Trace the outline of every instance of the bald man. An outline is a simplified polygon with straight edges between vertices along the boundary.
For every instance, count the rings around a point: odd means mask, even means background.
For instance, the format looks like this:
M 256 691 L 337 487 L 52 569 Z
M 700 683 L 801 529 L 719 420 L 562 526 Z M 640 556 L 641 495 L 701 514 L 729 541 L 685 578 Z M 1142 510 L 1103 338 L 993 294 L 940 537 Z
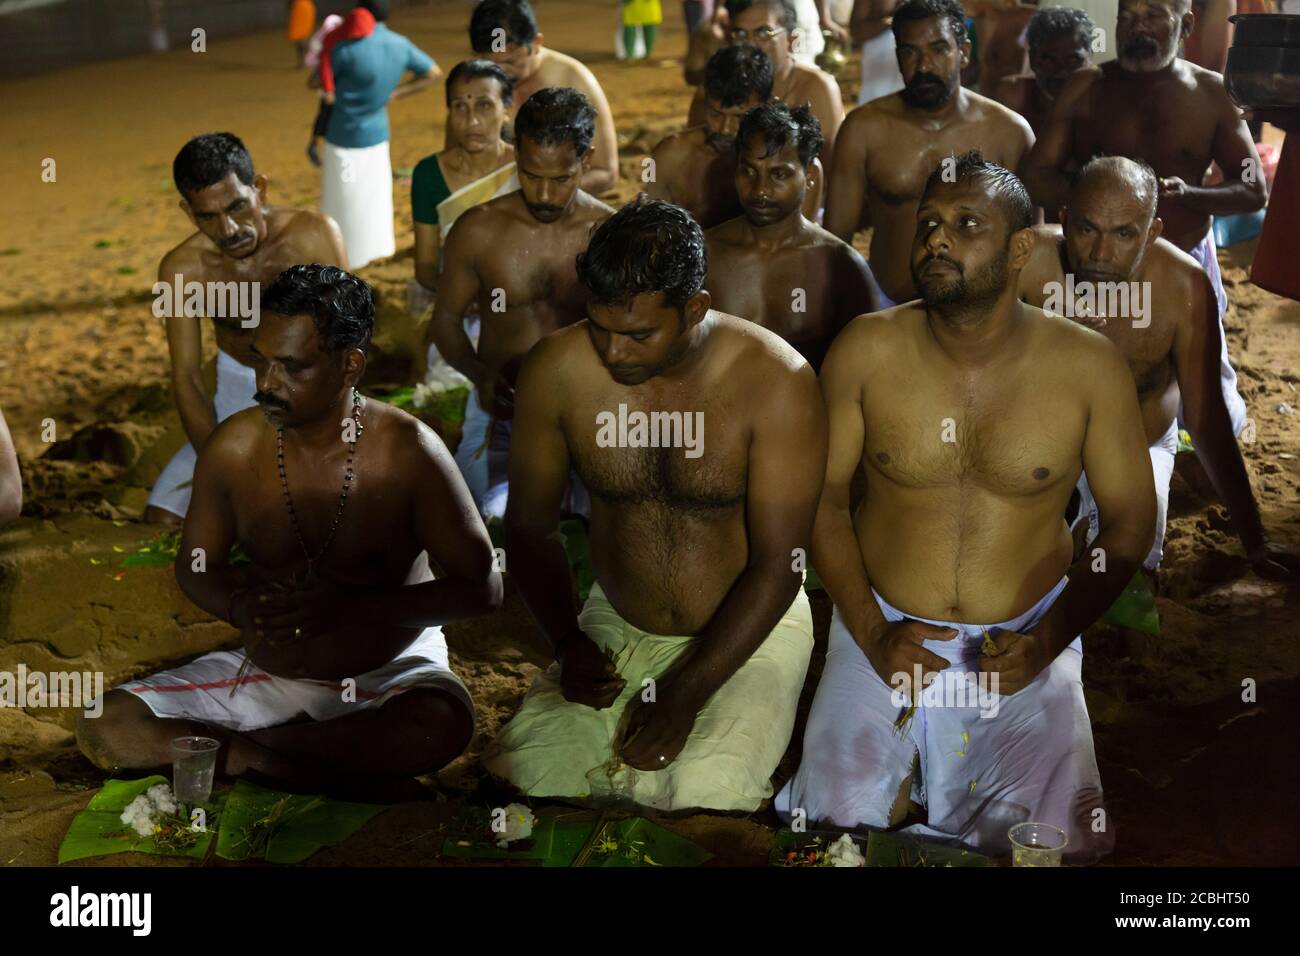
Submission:
M 1112 62 L 1077 72 L 1066 84 L 1037 143 L 1025 161 L 1025 181 L 1035 201 L 1045 208 L 1056 208 L 1068 201 L 1070 168 L 1098 155 L 1126 156 L 1148 162 L 1161 182 L 1158 214 L 1164 223 L 1163 236 L 1200 262 L 1216 291 L 1220 326 L 1227 306 L 1211 228 L 1213 217 L 1252 212 L 1264 206 L 1268 193 L 1253 140 L 1219 75 L 1177 57 L 1179 44 L 1192 26 L 1191 0 L 1121 0 L 1117 28 L 1118 57 Z M 1238 392 L 1225 341 L 1221 354 L 1221 382 L 1237 435 L 1245 425 L 1246 407 Z M 1225 173 L 1222 183 L 1202 185 L 1212 161 Z
M 1177 414 L 1180 398 L 1197 453 L 1232 518 L 1251 565 L 1263 578 L 1286 579 L 1300 564 L 1293 554 L 1270 550 L 1217 375 L 1221 341 L 1214 291 L 1198 262 L 1160 236 L 1164 224 L 1156 215 L 1159 186 L 1148 165 L 1116 156 L 1091 160 L 1080 171 L 1059 225 L 1035 226 L 1033 255 L 1020 275 L 1019 294 L 1022 300 L 1075 319 L 1103 333 L 1121 350 L 1136 385 L 1157 495 L 1156 535 L 1142 567 L 1153 573 L 1162 559 L 1171 479 L 1178 442 Z M 1082 498 L 1081 517 L 1089 519 L 1091 539 L 1100 527 L 1085 475 L 1079 486 Z

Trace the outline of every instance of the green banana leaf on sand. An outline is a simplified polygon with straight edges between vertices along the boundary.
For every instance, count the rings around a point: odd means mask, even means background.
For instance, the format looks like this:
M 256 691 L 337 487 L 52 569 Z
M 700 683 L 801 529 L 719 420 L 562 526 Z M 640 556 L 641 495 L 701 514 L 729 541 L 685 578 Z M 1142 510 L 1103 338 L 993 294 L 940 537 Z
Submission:
M 165 856 L 177 856 L 201 860 L 207 855 L 220 814 L 224 797 L 214 793 L 214 799 L 205 809 L 207 813 L 206 829 L 192 846 L 185 848 L 160 846 L 153 837 L 141 837 L 120 820 L 122 811 L 137 797 L 156 784 L 169 782 L 164 776 L 157 775 L 137 780 L 110 779 L 73 820 L 58 852 L 59 864 L 76 860 L 125 852 L 137 852 Z

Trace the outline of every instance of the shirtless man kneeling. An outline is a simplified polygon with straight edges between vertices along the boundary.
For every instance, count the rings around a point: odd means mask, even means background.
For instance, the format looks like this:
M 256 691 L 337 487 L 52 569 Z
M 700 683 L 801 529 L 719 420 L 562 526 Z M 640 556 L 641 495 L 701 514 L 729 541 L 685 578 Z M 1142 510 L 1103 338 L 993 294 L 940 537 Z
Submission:
M 178 451 L 163 470 L 149 496 L 144 519 L 157 523 L 180 524 L 188 508 L 196 457 L 219 422 L 254 403 L 255 360 L 249 348 L 256 330 L 256 316 L 210 315 L 217 348 L 215 395 L 208 396 L 202 373 L 202 319 L 208 302 L 222 302 L 216 309 L 230 312 L 230 294 L 217 301 L 207 290 L 232 290 L 242 304 L 257 305 L 257 289 L 268 287 L 283 270 L 297 263 L 316 262 L 348 267 L 340 229 L 331 218 L 319 212 L 269 206 L 267 198 L 268 177 L 256 173 L 244 144 L 231 133 L 214 133 L 193 138 L 178 153 L 173 164 L 174 182 L 181 196 L 179 206 L 198 230 L 162 258 L 157 281 L 171 291 L 164 310 L 170 356 L 173 397 L 189 443 Z M 187 283 L 201 283 L 205 291 L 201 313 L 187 308 Z
M 506 469 L 511 437 L 515 380 L 524 357 L 538 338 L 582 318 L 585 296 L 574 271 L 574 257 L 586 246 L 592 226 L 614 211 L 579 187 L 590 159 L 597 114 L 577 90 L 547 88 L 531 96 L 516 119 L 516 162 L 521 189 L 465 211 L 447 237 L 437 302 L 427 331 L 426 344 L 434 344 L 449 364 L 473 382 L 456 460 L 483 515 L 503 517 L 508 489 Z M 477 351 L 464 330 L 464 316 L 479 302 L 480 332 Z M 569 510 L 585 511 L 585 495 L 577 488 Z
M 1270 550 L 1219 381 L 1220 333 L 1214 289 L 1197 261 L 1160 236 L 1163 223 L 1156 215 L 1159 187 L 1155 174 L 1146 164 L 1118 156 L 1091 160 L 1078 172 L 1061 225 L 1034 227 L 1035 249 L 1020 276 L 1019 293 L 1023 301 L 1071 317 L 1101 331 L 1116 345 L 1127 362 L 1135 382 L 1154 475 L 1157 498 L 1156 536 L 1143 568 L 1154 573 L 1162 559 L 1170 486 L 1178 444 L 1177 413 L 1181 402 L 1195 449 L 1222 500 L 1227 504 L 1244 549 L 1258 575 L 1285 580 L 1300 563 L 1292 553 Z M 1074 315 L 1078 300 L 1066 301 L 1069 289 L 1095 297 L 1096 317 Z M 1097 533 L 1097 518 L 1085 478 L 1080 480 L 1081 516 L 1090 520 L 1092 536 Z
M 598 227 L 577 267 L 589 293 L 588 322 L 553 333 L 535 346 L 521 374 L 506 531 L 511 571 L 536 621 L 556 649 L 557 662 L 540 675 L 483 760 L 488 769 L 530 795 L 572 798 L 617 793 L 637 803 L 669 811 L 693 807 L 753 811 L 772 793 L 770 778 L 787 745 L 812 648 L 812 621 L 800 574 L 825 467 L 825 415 L 812 369 L 777 335 L 709 307 L 703 235 L 684 210 L 666 203 L 639 198 Z M 598 581 L 579 615 L 558 530 L 559 505 L 571 462 L 593 495 L 589 546 Z
M 409 414 L 356 393 L 374 321 L 373 293 L 365 283 L 334 267 L 311 265 L 287 269 L 263 295 L 264 314 L 250 349 L 259 358 L 257 410 L 242 411 L 219 426 L 199 456 L 193 500 L 175 568 L 179 585 L 198 606 L 240 628 L 246 649 L 211 653 L 180 667 L 127 683 L 105 695 L 101 717 L 80 719 L 77 730 L 82 751 L 104 769 L 159 767 L 170 762 L 170 740 L 181 735 L 209 735 L 224 742 L 217 767 L 228 776 L 250 774 L 291 788 L 335 793 L 364 792 L 370 784 L 430 773 L 456 757 L 470 741 L 474 720 L 469 692 L 451 670 L 440 624 L 488 613 L 500 604 L 502 588 L 490 541 L 452 460 L 436 434 Z M 230 566 L 227 555 L 237 541 L 252 559 L 251 570 Z
M 848 243 L 863 222 L 864 202 L 873 231 L 868 261 L 889 305 L 912 299 L 916 293 L 909 266 L 917 205 L 925 186 L 927 173 L 943 160 L 977 147 L 988 159 L 1014 170 L 1033 142 L 1033 135 L 1026 121 L 1002 105 L 961 86 L 961 73 L 971 57 L 962 7 L 958 0 L 907 0 L 895 10 L 891 26 L 897 40 L 897 57 L 905 89 L 854 109 L 845 120 L 830 173 L 824 223 L 827 229 Z
M 826 663 L 807 724 L 801 767 L 777 798 L 777 813 L 846 828 L 887 828 L 902 821 L 910 792 L 928 809 L 927 821 L 908 830 L 992 853 L 1008 853 L 1008 827 L 1031 819 L 1065 829 L 1073 857 L 1086 860 L 1108 850 L 1114 830 L 1095 828 L 1102 792 L 1081 682 L 1081 631 L 1104 613 L 1134 574 L 1151 545 L 1155 507 L 1151 470 L 1132 378 L 1119 352 L 1099 334 L 1016 300 L 1018 277 L 1033 251 L 1030 198 L 1010 171 L 968 153 L 957 161 L 954 183 L 937 166 L 921 198 L 911 262 L 922 300 L 857 319 L 835 340 L 820 377 L 830 419 L 830 460 L 814 533 L 813 562 L 835 604 Z M 1062 515 L 1082 469 L 1086 467 L 1101 516 L 1095 548 L 1072 565 L 1072 539 Z M 855 515 L 849 511 L 849 483 L 860 466 L 866 473 L 866 496 Z
M 856 250 L 805 217 L 800 210 L 807 190 L 807 173 L 820 147 L 820 128 L 817 118 L 807 106 L 792 110 L 783 103 L 770 103 L 748 112 L 741 124 L 737 140 L 739 152 L 734 184 L 745 214 L 706 231 L 709 271 L 706 284 L 716 309 L 743 317 L 773 331 L 792 344 L 816 370 L 835 336 L 852 318 L 879 308 L 879 293 L 866 262 Z

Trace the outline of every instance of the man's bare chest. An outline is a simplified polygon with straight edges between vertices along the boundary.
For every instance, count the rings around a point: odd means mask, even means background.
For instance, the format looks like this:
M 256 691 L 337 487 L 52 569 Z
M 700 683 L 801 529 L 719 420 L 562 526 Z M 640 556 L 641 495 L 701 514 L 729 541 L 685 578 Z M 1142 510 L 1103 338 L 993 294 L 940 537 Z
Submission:
M 867 181 L 871 197 L 890 205 L 918 204 L 928 178 L 944 159 L 959 155 L 971 149 L 979 149 L 987 160 L 1014 168 L 1019 158 L 1008 149 L 1006 139 L 1009 131 L 1002 125 L 993 128 L 987 122 L 979 124 L 964 123 L 933 132 L 899 124 L 890 128 L 882 141 L 890 143 L 888 148 L 879 150 L 867 158 Z
M 1183 90 L 1155 95 L 1136 96 L 1125 92 L 1122 104 L 1115 98 L 1121 95 L 1116 92 L 1101 100 L 1088 121 L 1075 125 L 1076 160 L 1081 162 L 1098 155 L 1116 155 L 1145 160 L 1161 176 L 1186 174 L 1189 169 L 1199 174 L 1210 164 L 1215 132 L 1215 121 L 1203 99 Z
M 898 486 L 916 489 L 974 486 L 1005 497 L 1033 495 L 1063 480 L 1076 481 L 1081 459 L 1084 418 L 1082 407 L 1063 398 L 1045 398 L 1046 392 L 1016 381 L 967 389 L 911 387 L 908 402 L 899 402 L 893 385 L 872 385 L 865 413 L 866 441 L 863 460 L 870 470 Z

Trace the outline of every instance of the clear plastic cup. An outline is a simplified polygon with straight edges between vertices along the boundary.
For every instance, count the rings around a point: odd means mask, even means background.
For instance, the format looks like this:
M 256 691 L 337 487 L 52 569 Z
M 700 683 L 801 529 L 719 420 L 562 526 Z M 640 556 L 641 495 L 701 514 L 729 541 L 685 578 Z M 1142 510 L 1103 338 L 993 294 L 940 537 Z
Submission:
M 1068 842 L 1067 834 L 1060 828 L 1050 824 L 1030 822 L 1024 822 L 1012 826 L 1007 833 L 1012 846 L 1012 861 L 1014 867 L 1060 867 L 1063 852 Z
M 196 736 L 185 736 L 173 739 L 171 746 L 173 758 L 173 792 L 177 801 L 187 805 L 207 803 L 211 795 L 219 742 L 213 738 Z
M 637 805 L 634 796 L 638 776 L 637 771 L 620 763 L 619 767 L 613 770 L 607 765 L 594 768 L 586 774 L 589 788 L 589 798 L 592 806 L 609 811 L 634 811 Z

